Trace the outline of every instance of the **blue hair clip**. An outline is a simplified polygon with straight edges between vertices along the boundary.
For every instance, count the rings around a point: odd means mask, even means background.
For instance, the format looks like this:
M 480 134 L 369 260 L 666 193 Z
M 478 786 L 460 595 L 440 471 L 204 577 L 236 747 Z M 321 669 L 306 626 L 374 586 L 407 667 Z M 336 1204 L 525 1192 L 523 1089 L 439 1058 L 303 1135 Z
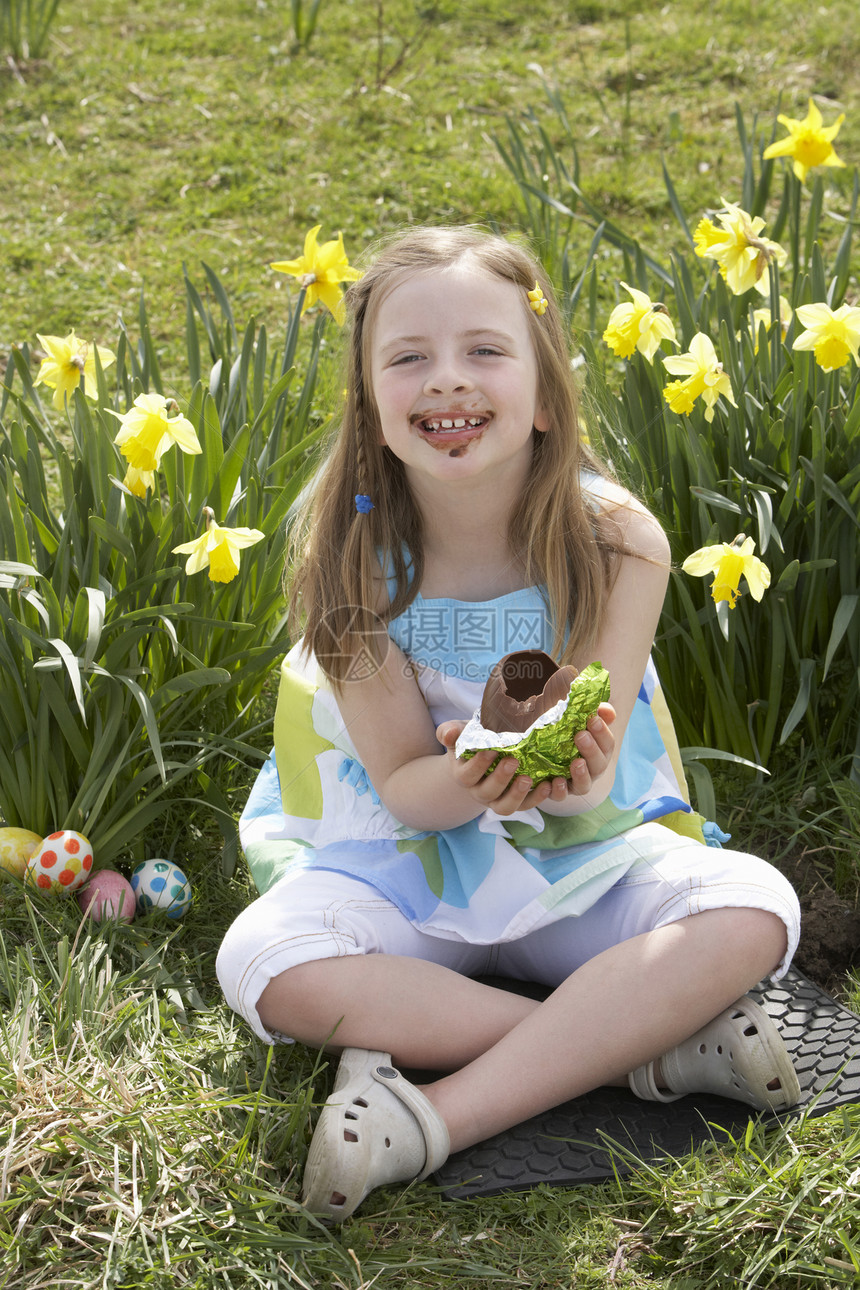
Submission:
M 369 494 L 357 494 L 355 497 L 355 503 L 356 511 L 361 514 L 368 514 L 374 507 Z

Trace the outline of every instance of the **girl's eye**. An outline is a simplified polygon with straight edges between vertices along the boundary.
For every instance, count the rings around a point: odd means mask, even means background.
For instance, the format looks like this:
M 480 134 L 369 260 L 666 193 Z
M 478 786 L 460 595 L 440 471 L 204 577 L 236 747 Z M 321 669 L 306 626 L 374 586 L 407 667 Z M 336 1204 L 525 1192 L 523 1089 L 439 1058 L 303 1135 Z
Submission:
M 417 354 L 406 354 L 404 355 L 398 356 L 392 361 L 392 365 L 400 365 L 421 360 L 421 355 Z
M 500 356 L 500 352 L 498 349 L 491 346 L 482 346 L 475 349 L 473 352 L 478 355 Z

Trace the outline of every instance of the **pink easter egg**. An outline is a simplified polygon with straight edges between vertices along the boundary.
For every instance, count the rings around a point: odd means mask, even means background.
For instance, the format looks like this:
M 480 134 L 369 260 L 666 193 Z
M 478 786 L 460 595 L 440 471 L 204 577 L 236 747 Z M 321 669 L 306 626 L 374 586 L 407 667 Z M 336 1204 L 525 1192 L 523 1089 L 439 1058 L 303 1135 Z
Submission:
M 92 875 L 89 881 L 77 894 L 77 899 L 81 909 L 97 922 L 107 919 L 129 922 L 133 920 L 136 909 L 135 895 L 128 881 L 119 872 L 111 870 L 101 870 Z
M 25 871 L 25 883 L 46 892 L 57 894 L 70 893 L 83 885 L 90 876 L 93 863 L 93 852 L 90 842 L 81 834 L 73 830 L 59 830 L 44 838 L 31 855 Z

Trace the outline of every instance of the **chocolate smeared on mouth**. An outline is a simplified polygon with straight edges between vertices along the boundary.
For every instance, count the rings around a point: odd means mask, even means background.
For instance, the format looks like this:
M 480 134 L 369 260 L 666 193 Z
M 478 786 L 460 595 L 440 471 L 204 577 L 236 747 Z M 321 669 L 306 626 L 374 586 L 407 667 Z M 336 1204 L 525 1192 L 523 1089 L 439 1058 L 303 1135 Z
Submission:
M 429 446 L 454 458 L 465 456 L 471 443 L 480 439 L 490 423 L 491 415 L 480 413 L 452 413 L 445 415 L 430 415 L 412 418 L 412 424 Z
M 487 417 L 480 415 L 457 417 L 430 417 L 417 421 L 419 427 L 425 434 L 443 434 L 474 430 L 486 423 Z

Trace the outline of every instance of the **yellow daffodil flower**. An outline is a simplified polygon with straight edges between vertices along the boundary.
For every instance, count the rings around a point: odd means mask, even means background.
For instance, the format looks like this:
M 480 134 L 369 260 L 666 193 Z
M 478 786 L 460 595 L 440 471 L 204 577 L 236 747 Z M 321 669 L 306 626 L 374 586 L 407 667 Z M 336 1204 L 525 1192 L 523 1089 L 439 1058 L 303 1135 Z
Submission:
M 211 508 L 205 507 L 204 512 L 207 518 L 207 528 L 198 538 L 173 548 L 173 553 L 189 555 L 184 571 L 190 575 L 208 567 L 210 580 L 214 582 L 228 583 L 239 573 L 240 561 L 239 551 L 255 544 L 266 536 L 261 530 L 244 527 L 231 529 L 217 525 Z
M 716 227 L 710 219 L 703 217 L 695 229 L 693 237 L 695 252 L 701 257 L 708 255 L 712 246 L 725 240 L 725 231 Z
M 619 284 L 631 295 L 632 303 L 623 302 L 613 309 L 602 338 L 619 357 L 629 358 L 637 348 L 650 363 L 663 340 L 675 341 L 675 329 L 663 303 L 652 303 L 647 294 L 622 282 Z
M 715 604 L 726 600 L 730 608 L 734 608 L 739 595 L 740 577 L 745 577 L 751 596 L 759 602 L 771 581 L 770 571 L 759 558 L 754 555 L 755 543 L 753 539 L 739 534 L 731 544 L 723 543 L 702 548 L 687 557 L 682 566 L 682 570 L 693 576 L 704 576 L 711 572 L 715 574 L 711 594 Z
M 664 396 L 673 411 L 682 415 L 686 415 L 692 412 L 697 395 L 692 391 L 691 382 L 678 380 L 668 383 L 664 388 Z
M 794 174 L 804 183 L 809 170 L 819 166 L 844 167 L 846 163 L 838 157 L 832 145 L 832 141 L 838 132 L 845 117 L 842 113 L 833 125 L 824 128 L 822 114 L 810 98 L 807 117 L 801 121 L 780 114 L 777 119 L 790 132 L 788 137 L 769 146 L 763 153 L 763 160 L 784 156 L 792 157 Z
M 786 251 L 777 243 L 761 236 L 766 222 L 759 217 L 753 217 L 733 203 L 725 203 L 724 208 L 715 214 L 720 226 L 707 219 L 701 220 L 694 235 L 695 252 L 701 258 L 711 258 L 717 261 L 720 272 L 732 292 L 739 295 L 754 287 L 763 294 L 769 293 L 769 267 L 771 263 L 783 264 L 787 258 Z
M 155 476 L 154 471 L 139 470 L 130 464 L 123 480 L 124 486 L 137 497 L 145 500 L 148 490 L 154 490 L 155 484 Z
M 297 259 L 272 263 L 270 268 L 293 275 L 306 290 L 302 313 L 319 301 L 328 308 L 338 324 L 342 325 L 345 320 L 345 308 L 339 284 L 358 280 L 362 275 L 360 271 L 350 266 L 343 245 L 343 234 L 339 233 L 337 239 L 318 245 L 316 239 L 322 225 L 317 225 L 308 232 L 305 239 L 303 255 Z
M 183 415 L 168 417 L 168 412 L 178 408 L 177 404 L 161 395 L 152 393 L 139 395 L 128 412 L 120 414 L 108 409 L 122 423 L 115 442 L 132 467 L 139 472 L 150 472 L 158 469 L 163 453 L 175 443 L 186 454 L 199 454 L 202 449 L 193 426 Z
M 105 348 L 92 345 L 78 338 L 73 330 L 66 338 L 38 335 L 38 339 L 46 354 L 40 365 L 35 384 L 44 384 L 54 390 L 52 401 L 56 409 L 63 411 L 66 398 L 70 398 L 83 379 L 85 396 L 94 400 L 97 396 L 95 360 L 96 351 L 103 369 L 115 361 L 114 353 Z
M 693 338 L 690 349 L 686 354 L 666 357 L 662 361 L 669 372 L 678 376 L 686 376 L 685 380 L 672 382 L 664 388 L 664 397 L 674 412 L 684 414 L 691 412 L 696 398 L 701 397 L 706 406 L 705 420 L 712 423 L 714 417 L 714 407 L 719 396 L 725 397 L 733 406 L 737 406 L 729 378 L 718 359 L 711 339 L 702 333 L 697 333 Z
M 758 334 L 760 326 L 764 324 L 767 331 L 771 329 L 773 322 L 770 306 L 767 305 L 752 311 L 752 324 L 756 353 L 758 349 Z M 784 341 L 793 316 L 793 311 L 789 302 L 785 297 L 779 296 L 779 323 L 782 338 Z
M 845 365 L 851 356 L 858 364 L 858 345 L 860 341 L 860 309 L 843 304 L 835 312 L 826 303 L 815 303 L 798 307 L 796 311 L 799 321 L 806 329 L 793 342 L 793 350 L 813 350 L 816 361 L 824 371 L 832 371 Z

